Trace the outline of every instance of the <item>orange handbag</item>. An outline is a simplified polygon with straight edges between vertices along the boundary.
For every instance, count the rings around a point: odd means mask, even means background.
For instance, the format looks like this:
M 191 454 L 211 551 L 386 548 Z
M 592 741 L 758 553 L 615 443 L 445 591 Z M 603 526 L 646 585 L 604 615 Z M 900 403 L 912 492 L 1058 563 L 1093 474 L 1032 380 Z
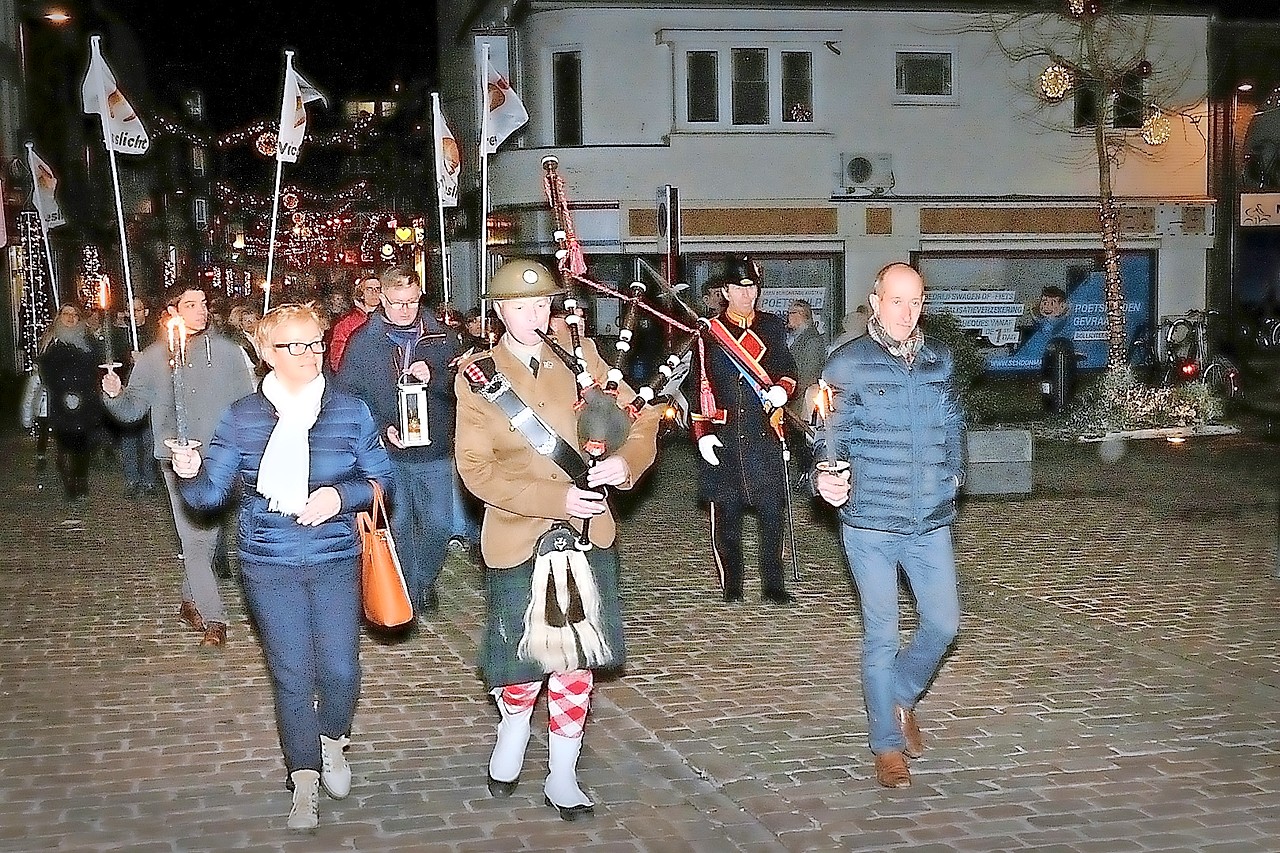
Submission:
M 362 594 L 364 614 L 369 622 L 379 627 L 397 627 L 413 620 L 413 609 L 406 583 L 387 521 L 382 489 L 377 482 L 371 480 L 374 495 L 370 511 L 357 513 L 356 521 L 362 547 L 361 570 Z

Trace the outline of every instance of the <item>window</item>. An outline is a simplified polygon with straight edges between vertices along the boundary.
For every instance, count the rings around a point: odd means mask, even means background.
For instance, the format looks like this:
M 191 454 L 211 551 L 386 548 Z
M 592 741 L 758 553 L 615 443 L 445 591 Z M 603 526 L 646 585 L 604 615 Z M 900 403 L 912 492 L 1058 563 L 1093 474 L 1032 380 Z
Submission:
M 949 50 L 898 50 L 893 57 L 893 76 L 895 80 L 895 90 L 899 104 L 952 104 L 955 100 L 955 80 L 951 70 L 955 63 Z
M 582 95 L 581 86 L 581 56 L 579 51 L 555 52 L 552 59 L 554 131 L 554 144 L 559 145 L 581 145 L 583 141 Z
M 781 118 L 782 122 L 813 122 L 813 105 L 812 54 L 808 52 L 782 51 L 782 107 Z
M 690 123 L 699 122 L 719 122 L 718 54 L 713 51 L 690 51 L 687 55 L 687 119 Z
M 1101 105 L 1105 125 L 1113 128 L 1124 129 L 1142 128 L 1146 114 L 1145 79 L 1140 71 L 1134 70 L 1122 75 L 1114 92 L 1104 92 L 1103 82 L 1096 80 L 1082 80 L 1074 89 L 1074 127 L 1079 128 L 1091 128 L 1095 126 Z
M 733 75 L 732 84 L 732 124 L 737 125 L 769 125 L 769 93 L 768 50 L 759 48 L 735 48 L 731 50 Z
M 672 46 L 673 55 L 673 118 L 676 131 L 824 133 L 827 129 L 813 126 L 823 120 L 816 102 L 820 86 L 817 77 L 827 65 L 827 52 L 819 49 L 825 42 L 836 53 L 835 43 L 843 36 L 840 30 L 787 28 L 751 30 L 701 29 L 659 29 L 658 42 Z

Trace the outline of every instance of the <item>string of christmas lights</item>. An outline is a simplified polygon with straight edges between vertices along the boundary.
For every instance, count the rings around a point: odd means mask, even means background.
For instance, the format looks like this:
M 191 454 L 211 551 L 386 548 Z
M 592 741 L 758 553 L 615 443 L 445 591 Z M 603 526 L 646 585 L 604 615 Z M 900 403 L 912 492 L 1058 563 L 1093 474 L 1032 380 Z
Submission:
M 367 180 L 360 180 L 344 189 L 329 194 L 312 191 L 293 185 L 285 186 L 281 192 L 281 204 L 286 211 L 294 211 L 302 204 L 330 208 L 346 203 L 369 200 L 373 195 Z M 272 202 L 270 194 L 248 193 L 239 193 L 227 182 L 215 182 L 213 190 L 216 200 L 230 208 L 269 208 Z
M 102 273 L 101 259 L 98 247 L 87 244 L 81 248 L 81 258 L 79 268 L 80 279 L 79 298 L 82 307 L 87 310 L 93 310 L 97 308 L 98 293 L 98 281 Z
M 155 116 L 157 137 L 175 136 L 192 145 L 224 149 L 246 144 L 253 144 L 262 156 L 271 157 L 275 155 L 275 140 L 278 130 L 278 122 L 263 120 L 216 136 L 197 132 L 166 116 Z M 305 140 L 308 147 L 343 147 L 355 150 L 365 143 L 378 137 L 381 133 L 374 116 L 362 112 L 349 127 L 340 128 L 327 132 L 309 131 Z
M 52 286 L 48 278 L 43 242 L 41 238 L 38 214 L 33 210 L 23 210 L 16 215 L 19 234 L 19 251 L 16 266 L 22 282 L 20 320 L 20 337 L 24 370 L 34 369 L 41 336 L 52 321 L 54 313 Z

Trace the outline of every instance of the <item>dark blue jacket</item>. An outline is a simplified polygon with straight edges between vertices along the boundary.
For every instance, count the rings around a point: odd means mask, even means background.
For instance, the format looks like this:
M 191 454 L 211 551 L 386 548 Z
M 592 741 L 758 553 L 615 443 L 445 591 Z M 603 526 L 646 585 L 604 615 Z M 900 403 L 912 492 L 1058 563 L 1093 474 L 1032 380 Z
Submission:
M 241 561 L 259 565 L 290 566 L 356 559 L 361 551 L 354 523 L 354 513 L 370 506 L 373 497 L 369 479 L 377 480 L 386 492 L 390 489 L 391 463 L 382 445 L 367 407 L 360 400 L 332 388 L 330 383 L 323 393 L 320 413 L 309 433 L 309 492 L 326 485 L 335 487 L 341 497 L 341 512 L 315 528 L 298 524 L 296 518 L 268 510 L 268 500 L 256 491 L 258 471 L 268 441 L 277 420 L 276 409 L 259 390 L 239 400 L 228 409 L 215 430 L 197 478 L 180 481 L 183 499 L 196 510 L 210 511 L 226 503 L 237 486 L 243 489 L 238 518 L 238 542 Z
M 946 526 L 954 521 L 956 492 L 963 481 L 963 413 L 953 386 L 953 363 L 950 351 L 937 340 L 927 339 L 910 367 L 868 335 L 846 343 L 832 353 L 822 375 L 834 394 L 830 431 L 834 434 L 837 459 L 850 462 L 852 488 L 848 502 L 838 510 L 843 523 L 854 527 L 903 534 L 921 534 Z M 815 460 L 824 460 L 827 435 L 820 429 L 815 446 Z
M 452 457 L 456 410 L 451 363 L 460 354 L 456 337 L 423 308 L 417 317 L 422 324 L 422 332 L 408 358 L 388 335 L 390 325 L 384 313 L 379 310 L 370 315 L 368 322 L 355 332 L 348 343 L 335 381 L 339 387 L 364 401 L 372 412 L 380 436 L 384 436 L 388 426 L 399 426 L 399 406 L 397 384 L 404 364 L 421 360 L 428 364 L 432 375 L 427 385 L 428 408 L 427 425 L 431 444 L 405 448 L 387 447 L 393 456 L 411 461 L 425 461 Z

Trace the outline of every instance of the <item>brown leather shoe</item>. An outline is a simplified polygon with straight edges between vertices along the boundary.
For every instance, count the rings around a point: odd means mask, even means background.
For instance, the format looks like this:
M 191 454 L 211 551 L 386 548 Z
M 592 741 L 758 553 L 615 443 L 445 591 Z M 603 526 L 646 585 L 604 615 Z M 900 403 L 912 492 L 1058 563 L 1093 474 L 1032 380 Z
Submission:
M 894 714 L 896 723 L 903 735 L 905 743 L 903 752 L 907 757 L 916 758 L 921 756 L 924 750 L 923 736 L 918 726 L 913 709 L 895 705 Z
M 220 648 L 226 643 L 226 624 L 215 622 L 208 622 L 206 626 L 203 637 L 199 644 L 202 647 Z
M 194 602 L 185 600 L 181 604 L 178 615 L 181 620 L 186 623 L 191 630 L 198 632 L 205 632 L 205 623 Z
M 875 755 L 875 767 L 876 779 L 879 784 L 888 788 L 903 788 L 911 786 L 911 780 L 906 759 L 903 753 L 895 751 Z

